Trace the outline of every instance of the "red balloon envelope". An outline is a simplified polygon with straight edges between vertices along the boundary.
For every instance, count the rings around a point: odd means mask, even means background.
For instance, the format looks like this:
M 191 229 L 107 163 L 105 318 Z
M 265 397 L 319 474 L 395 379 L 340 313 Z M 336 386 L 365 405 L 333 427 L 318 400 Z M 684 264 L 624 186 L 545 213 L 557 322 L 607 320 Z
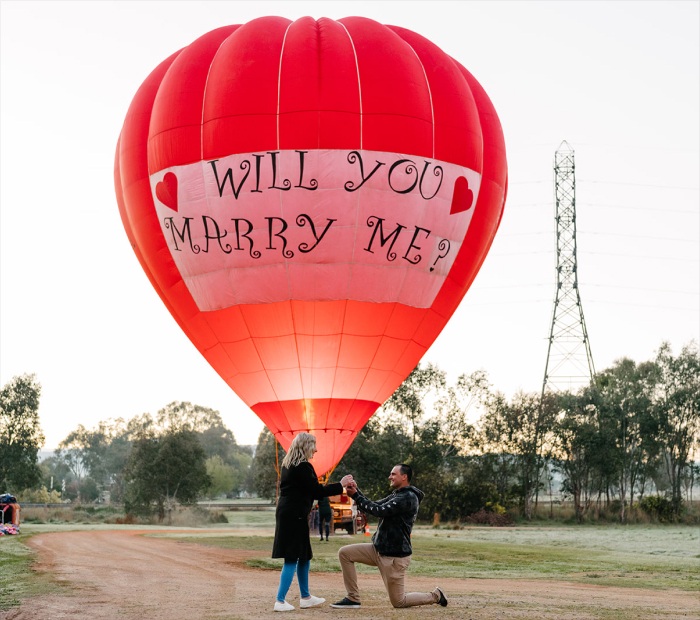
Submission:
M 296 433 L 306 430 L 317 435 L 316 471 L 324 474 L 338 462 L 364 424 L 413 369 L 445 325 L 472 282 L 494 238 L 504 207 L 507 177 L 502 129 L 490 100 L 470 72 L 428 40 L 411 31 L 359 17 L 328 19 L 266 17 L 211 31 L 162 62 L 143 83 L 129 108 L 116 151 L 115 184 L 122 220 L 137 257 L 161 299 L 199 351 L 287 449 Z

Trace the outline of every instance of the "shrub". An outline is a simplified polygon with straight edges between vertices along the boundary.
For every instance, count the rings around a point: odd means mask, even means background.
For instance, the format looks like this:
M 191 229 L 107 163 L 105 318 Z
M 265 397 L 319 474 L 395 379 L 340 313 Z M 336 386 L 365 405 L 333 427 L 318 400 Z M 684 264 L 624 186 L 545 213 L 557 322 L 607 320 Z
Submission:
M 229 523 L 228 519 L 223 511 L 210 511 L 209 516 L 209 523 Z
M 20 504 L 24 503 L 45 504 L 56 504 L 62 502 L 61 494 L 55 490 L 48 491 L 45 486 L 38 489 L 30 489 L 22 491 L 18 496 L 18 500 Z
M 485 507 L 486 511 L 501 515 L 506 515 L 506 508 L 501 505 L 497 502 L 486 502 Z
M 674 514 L 672 502 L 667 498 L 656 495 L 651 495 L 643 498 L 639 505 L 642 510 L 651 517 L 662 523 L 665 523 L 673 520 Z
M 485 525 L 501 527 L 513 525 L 513 521 L 509 515 L 485 510 L 481 509 L 466 518 L 465 521 L 470 524 L 477 525 Z
M 114 520 L 116 524 L 136 524 L 140 522 L 137 517 L 131 513 L 127 513 L 124 517 L 118 517 Z

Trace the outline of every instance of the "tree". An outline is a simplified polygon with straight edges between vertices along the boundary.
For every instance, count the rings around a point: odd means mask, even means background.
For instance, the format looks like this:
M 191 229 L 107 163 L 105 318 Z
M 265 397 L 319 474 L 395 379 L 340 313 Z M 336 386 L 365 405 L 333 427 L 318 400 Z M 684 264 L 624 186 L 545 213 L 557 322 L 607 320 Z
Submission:
M 73 431 L 60 443 L 56 452 L 57 457 L 70 469 L 76 481 L 77 501 L 84 499 L 81 494 L 81 490 L 84 486 L 83 481 L 88 478 L 96 485 L 94 477 L 90 477 L 91 470 L 98 472 L 97 476 L 101 478 L 105 439 L 103 433 L 90 432 L 83 425 L 79 425 L 77 429 Z
M 104 467 L 107 477 L 106 485 L 110 493 L 110 501 L 117 502 L 124 502 L 125 484 L 124 478 L 126 466 L 133 446 L 133 442 L 138 435 L 134 435 L 129 425 L 121 417 L 107 425 L 108 448 L 104 457 Z
M 456 459 L 450 471 L 450 476 L 445 478 L 444 490 L 437 496 L 430 486 L 430 492 L 422 504 L 426 504 L 426 510 L 432 501 L 438 502 L 438 511 L 442 520 L 461 520 L 482 510 L 489 510 L 497 506 L 506 507 L 505 503 L 500 501 L 496 489 L 487 470 L 484 466 L 486 462 L 483 458 L 477 455 L 470 455 Z M 431 516 L 431 512 L 426 511 L 426 516 Z M 434 501 L 429 498 L 436 495 Z
M 482 481 L 476 484 L 472 475 L 474 469 L 469 460 L 463 457 L 473 449 L 475 431 L 468 419 L 469 414 L 488 398 L 489 386 L 486 375 L 482 370 L 468 375 L 461 375 L 454 386 L 446 386 L 442 381 L 436 384 L 437 399 L 434 404 L 434 415 L 428 417 L 419 425 L 419 440 L 413 447 L 413 464 L 418 480 L 429 484 L 430 490 L 421 505 L 422 515 L 436 520 L 461 518 L 481 509 L 496 496 L 492 487 Z
M 219 456 L 230 465 L 238 447 L 233 433 L 225 426 L 219 411 L 187 402 L 174 401 L 158 411 L 155 422 L 156 427 L 162 432 L 182 430 L 188 430 L 197 434 L 207 457 Z
M 252 489 L 249 485 L 250 472 L 253 460 L 252 451 L 250 447 L 237 446 L 237 449 L 231 458 L 230 466 L 233 473 L 233 485 L 230 491 L 236 495 L 240 495 L 241 492 Z
M 485 411 L 480 421 L 480 443 L 482 450 L 493 455 L 500 465 L 517 476 L 517 489 L 521 506 L 527 519 L 532 518 L 534 501 L 539 488 L 541 476 L 545 461 L 542 449 L 545 444 L 551 440 L 551 432 L 554 413 L 554 397 L 548 393 L 542 398 L 535 394 L 519 393 L 515 394 L 510 404 L 501 393 L 490 395 L 485 402 Z
M 232 467 L 224 462 L 219 455 L 210 457 L 206 461 L 206 470 L 211 480 L 211 484 L 207 491 L 207 496 L 213 499 L 219 496 L 231 493 L 234 485 L 235 477 L 235 473 Z
M 446 386 L 445 372 L 434 365 L 430 364 L 423 368 L 419 363 L 381 408 L 385 412 L 390 412 L 399 422 L 405 426 L 407 434 L 411 439 L 411 445 L 415 446 L 418 438 L 419 428 L 425 413 L 425 402 L 430 393 L 437 394 Z
M 53 491 L 58 492 L 62 490 L 63 483 L 67 483 L 71 482 L 73 478 L 72 473 L 64 461 L 58 458 L 55 454 L 43 460 L 40 465 L 42 472 L 42 483 L 49 493 Z
M 40 425 L 38 412 L 41 388 L 34 374 L 25 374 L 14 378 L 0 390 L 0 489 L 13 489 L 17 492 L 34 487 L 41 481 L 41 472 L 38 462 L 38 453 L 44 442 L 44 437 Z
M 223 426 L 219 412 L 209 408 L 187 402 L 173 401 L 158 411 L 156 418 L 156 424 L 161 431 L 166 432 L 175 432 L 183 430 L 188 430 L 196 433 L 200 433 L 214 426 Z
M 654 404 L 654 413 L 659 425 L 659 440 L 662 458 L 671 484 L 671 499 L 674 515 L 680 516 L 682 505 L 682 491 L 684 474 L 689 471 L 690 457 L 700 441 L 700 356 L 697 343 L 691 342 L 683 348 L 678 356 L 674 358 L 669 343 L 663 343 L 657 354 L 656 361 L 661 376 Z
M 116 420 L 101 421 L 95 429 L 88 429 L 80 425 L 60 442 L 56 455 L 71 471 L 79 483 L 78 490 L 83 488 L 82 480 L 89 477 L 100 490 L 109 490 L 112 501 L 120 501 L 123 497 L 123 473 L 133 441 L 132 432 L 122 418 Z M 80 494 L 78 500 L 86 499 Z M 141 428 L 136 432 L 142 432 Z
M 267 428 L 263 428 L 259 436 L 257 447 L 255 453 L 251 467 L 251 475 L 255 492 L 261 497 L 270 499 L 274 499 L 277 494 L 277 488 L 279 476 L 279 469 L 284 458 L 285 452 L 272 434 Z
M 57 453 L 80 482 L 86 477 L 93 479 L 100 489 L 110 491 L 111 501 L 122 501 L 124 497 L 124 471 L 133 443 L 137 438 L 149 435 L 159 436 L 184 431 L 193 432 L 200 442 L 207 458 L 220 457 L 226 466 L 234 469 L 234 490 L 240 490 L 244 486 L 252 456 L 249 447 L 238 446 L 231 431 L 225 427 L 218 411 L 185 402 L 174 401 L 159 411 L 155 419 L 149 414 L 142 414 L 126 422 L 122 419 L 101 421 L 95 429 L 88 429 L 80 425 L 61 442 Z
M 160 436 L 154 434 L 143 436 L 134 443 L 127 466 L 125 506 L 128 512 L 140 514 L 151 514 L 154 505 L 160 522 L 171 511 L 175 503 L 188 504 L 194 503 L 202 492 L 211 485 L 211 480 L 206 470 L 206 455 L 195 433 L 188 430 L 172 430 Z
M 473 440 L 474 429 L 468 420 L 469 414 L 486 401 L 490 391 L 490 387 L 486 374 L 482 371 L 477 371 L 469 375 L 462 375 L 458 377 L 456 385 L 447 387 L 435 404 L 435 410 L 439 419 L 441 440 L 445 448 L 443 458 L 448 458 L 452 455 L 468 450 L 470 440 Z
M 653 363 L 648 362 L 637 365 L 632 359 L 623 358 L 596 377 L 595 386 L 601 400 L 599 410 L 600 420 L 605 435 L 611 438 L 609 464 L 613 464 L 619 493 L 620 505 L 619 519 L 623 524 L 627 518 L 627 507 L 632 504 L 635 486 L 650 461 L 651 441 L 648 439 L 656 434 L 651 414 L 652 400 L 658 378 L 658 367 Z
M 572 497 L 576 520 L 581 524 L 588 501 L 588 495 L 595 466 L 595 455 L 599 446 L 600 433 L 595 417 L 594 406 L 590 401 L 590 392 L 585 391 L 580 394 L 563 393 L 558 396 L 560 411 L 554 424 L 554 446 L 557 457 L 557 468 L 564 474 L 563 491 Z
M 207 472 L 213 482 L 207 492 L 208 497 L 213 498 L 222 495 L 238 495 L 246 489 L 249 470 L 253 459 L 247 451 L 242 451 L 231 457 L 232 463 L 226 462 L 221 456 L 217 455 L 207 458 L 206 463 Z
M 104 423 L 100 422 L 98 429 L 91 431 L 85 428 L 82 424 L 59 443 L 57 455 L 64 459 L 79 480 L 86 474 L 100 483 L 106 474 L 104 468 L 105 456 L 108 446 L 108 438 Z
M 410 460 L 411 448 L 411 439 L 404 431 L 402 427 L 376 413 L 361 430 L 335 469 L 342 475 L 350 472 L 358 481 L 360 489 L 369 497 L 383 497 L 389 493 L 388 476 L 393 466 Z
M 232 468 L 234 477 L 233 488 L 228 492 L 240 492 L 245 488 L 252 460 L 252 447 L 238 445 L 232 431 L 226 427 L 219 411 L 187 402 L 174 401 L 159 411 L 156 417 L 155 426 L 162 431 L 170 429 L 177 429 L 190 430 L 196 433 L 208 459 L 214 457 L 220 457 L 224 464 Z

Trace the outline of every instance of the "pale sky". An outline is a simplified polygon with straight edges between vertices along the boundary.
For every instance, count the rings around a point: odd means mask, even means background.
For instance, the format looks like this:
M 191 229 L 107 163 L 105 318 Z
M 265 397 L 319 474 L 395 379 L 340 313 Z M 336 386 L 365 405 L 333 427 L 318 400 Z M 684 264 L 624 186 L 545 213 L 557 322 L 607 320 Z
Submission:
M 696 1 L 544 2 L 246 2 L 127 2 L 0 1 L 0 112 L 0 385 L 23 373 L 35 373 L 43 388 L 39 415 L 49 450 L 80 424 L 92 429 L 101 420 L 155 412 L 173 400 L 187 401 L 219 410 L 240 444 L 255 443 L 263 424 L 237 397 L 184 336 L 149 283 L 129 245 L 120 220 L 114 192 L 113 161 L 117 139 L 132 96 L 157 63 L 212 29 L 266 15 L 328 17 L 359 15 L 420 32 L 464 65 L 488 92 L 503 125 L 509 165 L 509 193 L 502 224 L 483 267 L 455 315 L 423 359 L 447 371 L 449 381 L 479 369 L 486 370 L 494 387 L 511 397 L 518 390 L 539 393 L 542 385 L 555 290 L 554 153 L 564 139 L 575 150 L 579 283 L 595 368 L 601 371 L 623 356 L 639 362 L 652 359 L 663 340 L 670 342 L 675 352 L 693 339 L 700 340 L 700 104 L 700 3 Z

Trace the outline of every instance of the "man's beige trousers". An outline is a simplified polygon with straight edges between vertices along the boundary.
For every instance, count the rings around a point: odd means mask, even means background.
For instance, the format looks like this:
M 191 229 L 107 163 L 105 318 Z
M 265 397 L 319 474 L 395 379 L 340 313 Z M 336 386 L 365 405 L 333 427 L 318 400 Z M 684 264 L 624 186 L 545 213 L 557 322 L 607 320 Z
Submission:
M 436 592 L 422 593 L 405 593 L 404 581 L 405 575 L 411 560 L 410 556 L 404 557 L 383 556 L 377 553 L 373 543 L 360 543 L 342 547 L 339 551 L 339 558 L 343 574 L 344 583 L 347 593 L 347 597 L 355 602 L 360 602 L 360 595 L 357 582 L 357 575 L 355 563 L 359 563 L 378 567 L 393 607 L 398 608 L 432 604 L 437 603 L 439 596 Z

